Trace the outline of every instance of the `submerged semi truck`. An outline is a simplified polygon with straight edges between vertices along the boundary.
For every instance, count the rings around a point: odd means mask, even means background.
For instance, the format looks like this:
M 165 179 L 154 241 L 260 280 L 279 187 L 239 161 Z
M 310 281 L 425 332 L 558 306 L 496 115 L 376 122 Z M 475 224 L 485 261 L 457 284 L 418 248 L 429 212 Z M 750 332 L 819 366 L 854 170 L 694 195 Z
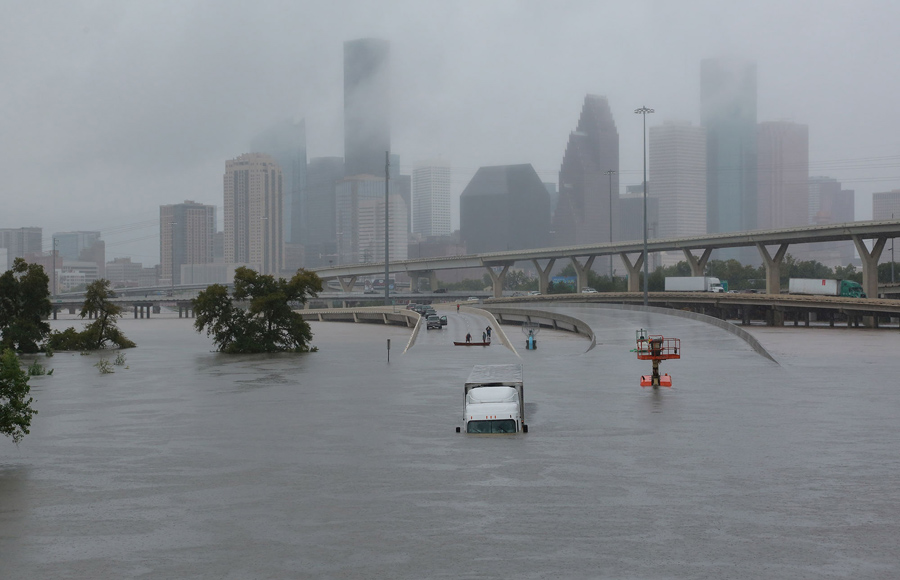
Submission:
M 839 296 L 859 298 L 865 298 L 866 296 L 861 285 L 854 281 L 850 280 L 828 279 L 814 279 L 792 278 L 789 281 L 789 294 L 806 294 L 828 296 Z
M 523 366 L 516 364 L 502 364 L 500 365 L 475 365 L 466 381 L 464 391 L 464 413 L 463 420 L 466 433 L 508 433 L 529 432 L 525 422 L 524 405 Z M 462 430 L 457 426 L 457 433 Z
M 703 276 L 695 276 L 691 277 L 665 277 L 665 291 L 690 292 L 726 292 L 728 287 L 715 277 Z

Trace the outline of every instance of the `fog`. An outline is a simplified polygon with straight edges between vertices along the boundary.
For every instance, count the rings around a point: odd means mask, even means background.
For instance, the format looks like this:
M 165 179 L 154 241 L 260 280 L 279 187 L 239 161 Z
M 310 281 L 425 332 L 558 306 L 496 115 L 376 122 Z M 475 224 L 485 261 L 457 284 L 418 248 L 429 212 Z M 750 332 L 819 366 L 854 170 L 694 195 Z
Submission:
M 640 182 L 642 132 L 637 107 L 654 107 L 648 127 L 673 119 L 699 123 L 699 71 L 702 58 L 729 56 L 754 60 L 758 68 L 758 121 L 789 120 L 809 125 L 810 174 L 834 177 L 856 191 L 857 219 L 871 219 L 871 193 L 900 188 L 900 120 L 886 102 L 900 91 L 896 70 L 898 3 L 820 1 L 729 3 L 715 1 L 657 2 L 425 1 L 421 0 L 300 2 L 231 0 L 126 2 L 125 0 L 5 2 L 0 23 L 0 149 L 3 183 L 0 187 L 0 227 L 43 226 L 47 250 L 52 231 L 104 230 L 108 258 L 130 255 L 149 266 L 158 262 L 158 206 L 190 200 L 221 206 L 224 162 L 248 151 L 249 141 L 274 123 L 287 118 L 306 118 L 308 157 L 343 155 L 342 42 L 361 37 L 381 37 L 391 42 L 392 146 L 406 174 L 416 160 L 440 157 L 452 163 L 456 196 L 479 166 L 531 162 L 543 180 L 555 182 L 569 133 L 575 126 L 586 93 L 607 95 L 620 133 L 621 186 Z

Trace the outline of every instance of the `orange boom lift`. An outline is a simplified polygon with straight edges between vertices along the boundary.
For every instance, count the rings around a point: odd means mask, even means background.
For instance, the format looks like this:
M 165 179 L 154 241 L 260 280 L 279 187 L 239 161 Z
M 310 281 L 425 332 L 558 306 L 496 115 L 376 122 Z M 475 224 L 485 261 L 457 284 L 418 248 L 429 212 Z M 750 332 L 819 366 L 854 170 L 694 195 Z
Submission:
M 659 372 L 659 364 L 661 360 L 680 359 L 680 339 L 674 338 L 665 338 L 660 335 L 650 335 L 645 329 L 636 330 L 636 351 L 638 360 L 652 360 L 652 375 L 642 375 L 640 383 L 641 387 L 651 387 L 655 388 L 672 386 L 672 377 L 667 373 L 661 376 Z

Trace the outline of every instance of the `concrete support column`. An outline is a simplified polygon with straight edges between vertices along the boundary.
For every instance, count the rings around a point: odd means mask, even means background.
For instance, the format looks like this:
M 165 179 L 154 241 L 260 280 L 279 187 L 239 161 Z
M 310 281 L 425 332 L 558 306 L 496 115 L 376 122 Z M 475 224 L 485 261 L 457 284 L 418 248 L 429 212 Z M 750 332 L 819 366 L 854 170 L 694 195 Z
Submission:
M 703 276 L 705 269 L 713 248 L 708 248 L 704 249 L 702 254 L 699 258 L 693 255 L 690 249 L 685 248 L 683 251 L 685 257 L 691 268 L 692 276 Z
M 505 264 L 507 265 L 497 266 L 502 268 L 500 273 L 495 272 L 492 266 L 485 266 L 492 280 L 493 292 L 493 298 L 501 298 L 506 275 L 511 264 Z
M 877 270 L 878 262 L 887 240 L 887 237 L 880 237 L 875 239 L 871 253 L 866 247 L 863 240 L 858 235 L 853 235 L 852 238 L 862 262 L 863 279 L 862 284 L 863 290 L 869 298 L 877 298 L 877 291 L 878 275 Z
M 762 243 L 757 243 L 756 245 L 765 265 L 766 275 L 766 290 L 767 294 L 776 295 L 780 293 L 780 265 L 783 259 L 789 244 L 781 244 L 773 257 L 769 253 L 766 247 Z
M 351 292 L 357 278 L 357 276 L 353 276 L 345 277 L 338 277 L 338 280 L 341 286 L 342 291 L 347 292 Z
M 641 292 L 640 281 L 640 276 L 644 258 L 643 252 L 638 256 L 633 265 L 627 254 L 623 253 L 619 254 L 628 274 L 628 281 L 627 292 Z
M 549 274 L 552 268 L 555 263 L 555 259 L 549 259 L 545 268 L 541 267 L 539 262 L 537 259 L 533 259 L 532 261 L 538 273 L 539 279 L 539 287 L 538 289 L 541 294 L 546 294 L 549 283 Z
M 53 319 L 56 320 L 57 320 L 58 310 L 57 308 L 53 308 Z
M 437 276 L 436 271 L 432 270 L 427 273 L 428 277 L 430 290 L 433 292 L 438 288 L 438 280 Z
M 138 307 L 137 305 L 133 305 L 134 318 L 137 319 L 138 317 Z
M 576 293 L 580 293 L 582 288 L 587 287 L 588 278 L 587 273 L 591 268 L 596 256 L 589 256 L 583 266 L 574 255 L 570 259 L 576 272 L 577 282 Z

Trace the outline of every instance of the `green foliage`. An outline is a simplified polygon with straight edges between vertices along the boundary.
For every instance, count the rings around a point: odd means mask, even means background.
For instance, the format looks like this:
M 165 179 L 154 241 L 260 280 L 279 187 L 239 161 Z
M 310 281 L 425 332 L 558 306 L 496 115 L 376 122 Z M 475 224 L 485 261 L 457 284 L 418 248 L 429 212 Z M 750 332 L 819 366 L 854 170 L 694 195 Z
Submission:
M 38 412 L 30 407 L 34 400 L 29 395 L 28 375 L 22 370 L 15 352 L 11 349 L 4 349 L 0 358 L 0 433 L 12 438 L 16 444 L 29 432 L 32 416 Z
M 36 360 L 28 367 L 28 376 L 40 376 L 48 374 L 46 368 Z
M 124 366 L 126 361 L 126 357 L 124 353 L 120 352 L 117 355 L 113 364 L 117 366 Z
M 110 288 L 110 282 L 104 279 L 100 279 L 88 285 L 83 306 L 80 314 L 81 318 L 90 317 L 94 318 L 93 322 L 86 324 L 84 329 L 81 333 L 70 327 L 61 332 L 56 330 L 50 334 L 47 343 L 48 348 L 53 350 L 76 351 L 87 351 L 104 349 L 109 342 L 119 348 L 132 348 L 137 346 L 123 334 L 116 324 L 116 319 L 122 315 L 122 307 L 110 301 L 115 295 Z
M 111 363 L 106 359 L 101 358 L 98 362 L 93 365 L 98 369 L 101 374 L 110 374 L 114 372 Z
M 39 351 L 39 345 L 50 332 L 49 324 L 45 320 L 52 311 L 49 288 L 49 279 L 41 265 L 26 263 L 22 258 L 16 258 L 11 269 L 0 275 L 0 348 L 17 350 L 21 352 L 33 353 Z
M 201 292 L 193 302 L 196 317 L 194 326 L 199 333 L 205 329 L 220 351 L 228 353 L 291 352 L 307 352 L 312 338 L 310 327 L 291 306 L 296 303 L 302 304 L 322 290 L 322 280 L 313 272 L 301 269 L 289 280 L 261 274 L 241 266 L 235 273 L 233 297 L 229 297 L 225 286 L 215 284 Z M 246 310 L 236 307 L 234 301 L 246 301 L 250 304 Z

